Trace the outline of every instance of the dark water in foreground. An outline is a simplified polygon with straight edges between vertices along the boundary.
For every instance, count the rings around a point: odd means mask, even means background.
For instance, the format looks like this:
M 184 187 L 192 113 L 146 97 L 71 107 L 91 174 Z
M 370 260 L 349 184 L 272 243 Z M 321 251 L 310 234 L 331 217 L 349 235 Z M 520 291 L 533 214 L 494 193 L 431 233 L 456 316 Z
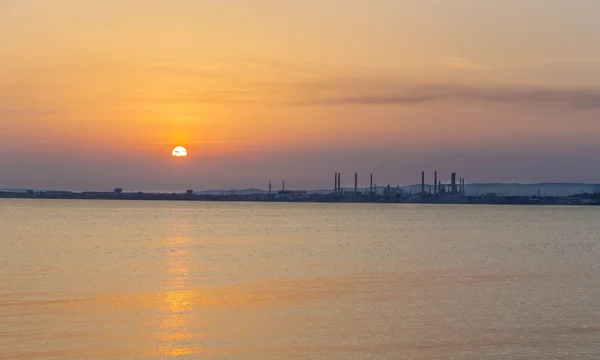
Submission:
M 563 207 L 441 206 L 403 205 L 114 202 L 0 200 L 0 359 L 492 359 L 599 359 L 600 351 L 600 208 Z

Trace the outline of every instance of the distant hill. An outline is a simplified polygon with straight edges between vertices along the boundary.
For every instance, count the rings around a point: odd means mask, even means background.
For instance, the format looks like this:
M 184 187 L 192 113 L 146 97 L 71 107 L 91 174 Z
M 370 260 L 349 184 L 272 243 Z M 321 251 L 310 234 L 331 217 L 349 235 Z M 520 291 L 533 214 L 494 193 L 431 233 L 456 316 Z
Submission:
M 247 189 L 243 189 L 221 190 L 215 190 L 197 191 L 193 192 L 198 195 L 239 195 L 262 194 L 266 194 L 269 192 L 266 190 L 254 188 L 249 188 Z M 277 192 L 277 189 L 272 192 Z
M 23 193 L 27 192 L 28 189 L 4 189 L 0 188 L 0 192 L 8 192 L 19 193 Z M 41 190 L 34 190 L 35 192 L 39 192 Z

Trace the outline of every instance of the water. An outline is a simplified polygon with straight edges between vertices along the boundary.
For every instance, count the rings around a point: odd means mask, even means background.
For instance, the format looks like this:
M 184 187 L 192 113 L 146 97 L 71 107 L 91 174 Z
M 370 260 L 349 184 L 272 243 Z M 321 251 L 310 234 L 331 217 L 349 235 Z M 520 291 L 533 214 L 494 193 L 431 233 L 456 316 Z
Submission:
M 363 204 L 270 204 L 250 203 L 0 200 L 0 359 L 496 359 L 600 359 L 600 208 L 574 207 L 373 205 Z

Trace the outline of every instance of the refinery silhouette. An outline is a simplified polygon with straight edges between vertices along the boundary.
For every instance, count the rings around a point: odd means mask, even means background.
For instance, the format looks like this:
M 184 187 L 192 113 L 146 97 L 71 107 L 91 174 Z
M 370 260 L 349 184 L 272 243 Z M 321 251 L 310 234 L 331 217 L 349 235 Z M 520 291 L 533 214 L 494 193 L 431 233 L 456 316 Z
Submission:
M 333 187 L 316 190 L 308 190 L 286 189 L 286 183 L 282 180 L 280 189 L 274 189 L 272 182 L 268 180 L 268 189 L 220 190 L 195 191 L 190 189 L 182 192 L 148 192 L 136 191 L 126 192 L 121 188 L 116 188 L 112 191 L 90 191 L 76 192 L 72 191 L 0 189 L 0 198 L 68 199 L 111 200 L 169 200 L 192 201 L 245 201 L 268 202 L 337 202 L 360 203 L 419 203 L 442 204 L 502 204 L 553 205 L 600 205 L 600 184 L 558 183 L 523 184 L 466 183 L 465 178 L 457 177 L 456 171 L 450 174 L 450 182 L 444 183 L 438 179 L 438 173 L 434 170 L 432 183 L 426 182 L 426 173 L 422 170 L 419 184 L 405 186 L 375 185 L 373 174 L 369 174 L 369 182 L 367 187 L 359 187 L 359 173 L 353 173 L 353 186 L 346 188 L 342 186 L 342 173 L 334 172 Z

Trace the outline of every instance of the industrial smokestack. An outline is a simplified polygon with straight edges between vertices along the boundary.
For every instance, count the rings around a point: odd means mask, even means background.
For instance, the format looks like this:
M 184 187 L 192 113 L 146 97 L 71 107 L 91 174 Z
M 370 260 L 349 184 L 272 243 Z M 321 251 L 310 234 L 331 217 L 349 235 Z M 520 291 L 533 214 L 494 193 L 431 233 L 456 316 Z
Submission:
M 332 191 L 337 192 L 337 180 L 338 174 L 336 171 L 334 181 L 334 190 Z
M 425 192 L 425 173 L 426 172 L 422 171 L 422 175 L 421 188 L 421 194 L 424 194 Z
M 285 191 L 285 181 L 282 181 L 282 191 Z
M 270 179 L 269 182 L 268 189 L 268 194 L 271 195 L 272 189 L 272 185 Z
M 373 175 L 371 172 L 370 177 L 370 193 L 373 193 Z
M 451 190 L 452 194 L 456 194 L 456 173 L 452 173 L 451 176 Z
M 355 173 L 354 184 L 354 193 L 355 197 L 357 195 L 358 183 L 358 177 L 357 173 Z
M 437 195 L 438 193 L 438 186 L 437 182 L 438 184 L 437 177 L 437 171 L 435 171 L 434 174 L 434 194 Z

